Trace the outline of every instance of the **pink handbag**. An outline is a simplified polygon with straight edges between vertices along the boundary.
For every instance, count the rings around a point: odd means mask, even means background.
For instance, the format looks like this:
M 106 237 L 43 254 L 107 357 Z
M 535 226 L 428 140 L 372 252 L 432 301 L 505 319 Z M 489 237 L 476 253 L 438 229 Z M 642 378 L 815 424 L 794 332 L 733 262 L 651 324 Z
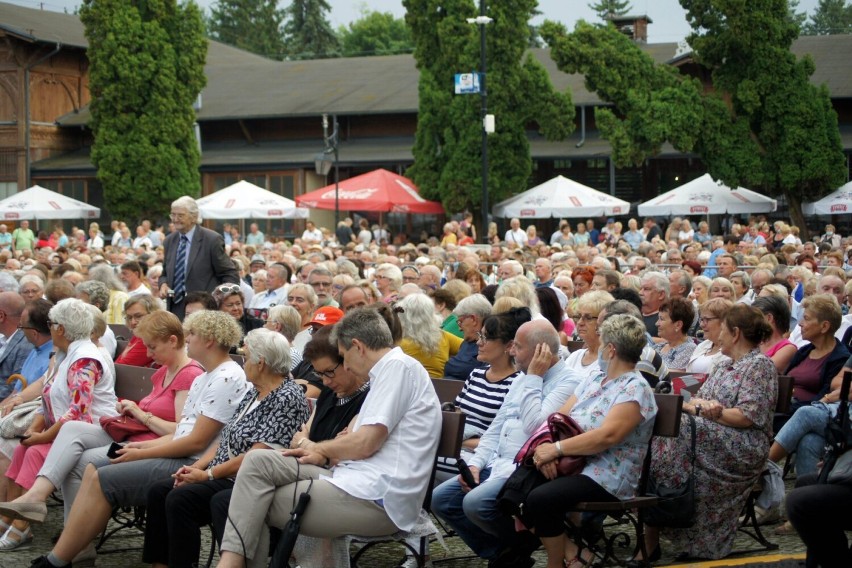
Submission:
M 524 444 L 515 457 L 515 463 L 534 467 L 533 459 L 536 448 L 543 443 L 554 443 L 583 433 L 582 429 L 574 419 L 556 411 L 548 417 L 547 421 L 536 430 Z M 570 456 L 566 455 L 557 460 L 557 469 L 559 476 L 573 475 L 582 471 L 586 463 L 586 456 Z

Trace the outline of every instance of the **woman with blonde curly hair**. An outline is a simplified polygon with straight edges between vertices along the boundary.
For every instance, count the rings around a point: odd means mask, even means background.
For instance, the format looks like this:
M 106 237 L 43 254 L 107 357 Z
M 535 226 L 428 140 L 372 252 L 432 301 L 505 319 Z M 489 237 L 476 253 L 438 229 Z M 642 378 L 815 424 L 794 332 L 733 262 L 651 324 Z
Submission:
M 402 326 L 403 336 L 400 346 L 405 353 L 421 362 L 432 378 L 440 378 L 444 376 L 444 368 L 447 360 L 458 352 L 463 340 L 441 329 L 440 324 L 434 313 L 435 308 L 432 299 L 423 294 L 413 294 L 398 302 L 398 316 Z

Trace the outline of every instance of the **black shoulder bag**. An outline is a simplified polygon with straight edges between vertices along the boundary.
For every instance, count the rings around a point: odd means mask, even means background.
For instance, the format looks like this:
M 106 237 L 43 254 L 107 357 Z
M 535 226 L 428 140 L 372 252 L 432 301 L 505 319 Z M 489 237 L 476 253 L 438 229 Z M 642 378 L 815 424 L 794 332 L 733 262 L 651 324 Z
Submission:
M 659 497 L 658 504 L 647 509 L 644 519 L 647 524 L 655 527 L 688 528 L 693 527 L 695 520 L 695 471 L 696 449 L 696 428 L 694 416 L 685 413 L 690 425 L 691 435 L 691 470 L 690 475 L 686 483 L 677 487 L 672 487 L 656 481 L 652 476 L 648 481 L 648 494 Z

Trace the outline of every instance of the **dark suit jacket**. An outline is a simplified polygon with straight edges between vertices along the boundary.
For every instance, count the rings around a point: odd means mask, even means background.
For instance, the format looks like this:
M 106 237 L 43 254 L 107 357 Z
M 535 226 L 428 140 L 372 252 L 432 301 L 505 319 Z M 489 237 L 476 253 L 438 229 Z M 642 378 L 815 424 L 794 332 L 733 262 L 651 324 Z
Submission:
M 9 376 L 13 374 L 20 373 L 24 362 L 29 354 L 33 349 L 33 345 L 27 340 L 23 333 L 19 330 L 9 338 L 9 343 L 0 361 L 0 385 L 4 385 Z
M 223 237 L 217 233 L 200 226 L 196 227 L 190 247 L 186 277 L 186 292 L 203 291 L 212 292 L 219 285 L 223 283 L 239 284 L 239 275 L 232 261 L 225 252 Z M 164 283 L 168 284 L 169 288 L 173 288 L 174 271 L 180 233 L 176 231 L 169 234 L 164 241 L 164 263 L 163 272 L 159 280 L 160 287 Z M 185 301 L 171 306 L 171 312 L 183 319 L 185 308 Z

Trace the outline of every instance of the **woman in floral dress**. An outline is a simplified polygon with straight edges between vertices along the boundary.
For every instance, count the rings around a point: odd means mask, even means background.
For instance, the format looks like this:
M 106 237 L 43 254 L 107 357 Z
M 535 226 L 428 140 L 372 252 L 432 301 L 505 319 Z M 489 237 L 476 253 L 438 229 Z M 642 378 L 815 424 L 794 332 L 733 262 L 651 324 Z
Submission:
M 691 400 L 683 404 L 683 411 L 695 417 L 697 436 L 695 471 L 696 514 L 694 527 L 686 529 L 661 529 L 674 544 L 676 553 L 691 558 L 722 558 L 731 551 L 737 528 L 738 518 L 748 494 L 765 466 L 772 437 L 772 421 L 777 395 L 777 372 L 772 361 L 759 351 L 760 343 L 771 336 L 772 331 L 759 309 L 738 303 L 724 316 L 719 337 L 722 352 L 733 361 L 728 365 L 719 365 Z M 657 438 L 652 445 L 652 474 L 658 482 L 673 486 L 685 483 L 692 470 L 690 463 L 691 430 L 688 421 L 683 420 L 678 438 Z M 658 528 L 648 527 L 646 533 L 647 549 L 652 560 L 659 556 Z

